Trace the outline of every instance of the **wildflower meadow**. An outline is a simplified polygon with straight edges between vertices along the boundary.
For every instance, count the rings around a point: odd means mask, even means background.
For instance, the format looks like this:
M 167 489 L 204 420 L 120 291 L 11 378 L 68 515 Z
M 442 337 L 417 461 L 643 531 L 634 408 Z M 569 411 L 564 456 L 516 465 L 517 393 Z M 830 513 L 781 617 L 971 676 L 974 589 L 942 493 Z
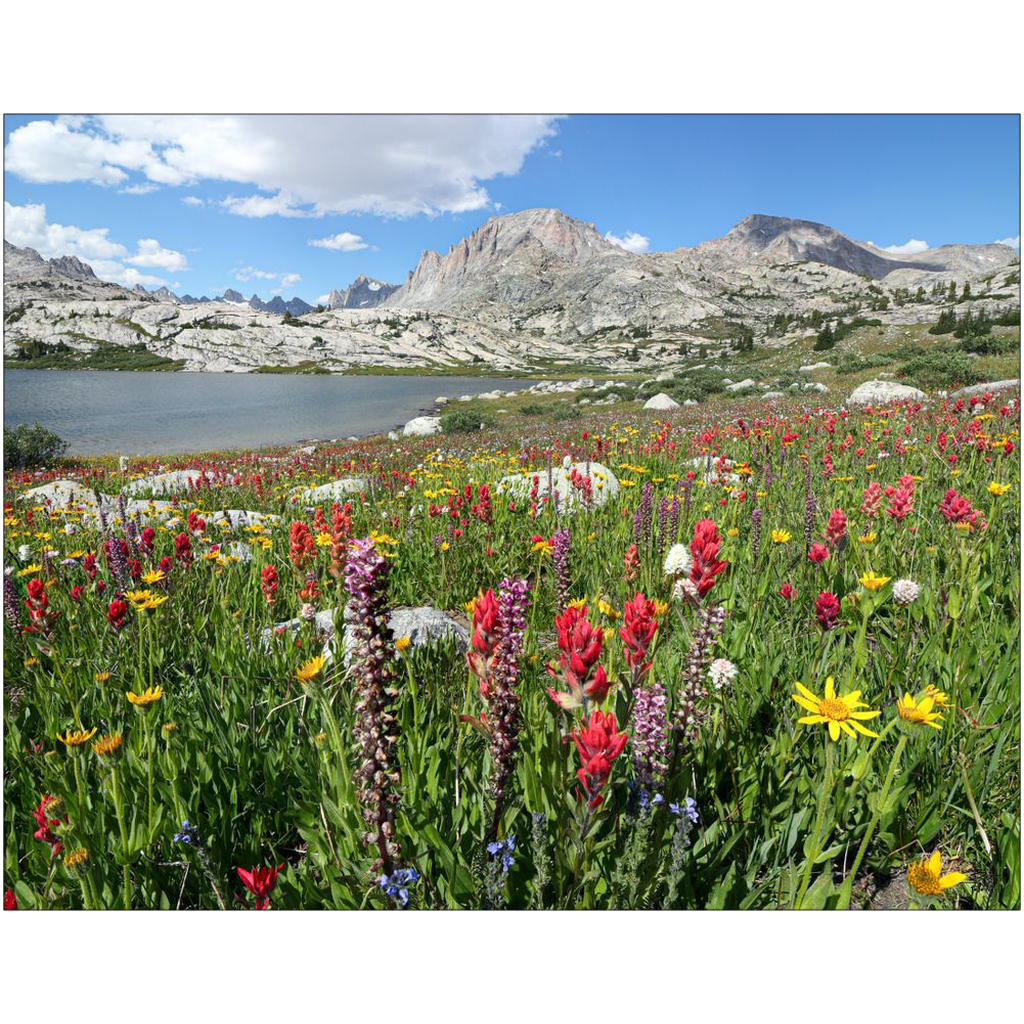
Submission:
M 366 441 L 157 461 L 98 459 L 7 475 L 4 498 L 5 907 L 105 909 L 1017 908 L 1020 904 L 1020 523 L 1019 398 L 1002 395 L 854 410 L 742 403 L 684 410 L 671 422 L 636 413 L 456 436 Z M 176 490 L 152 482 L 167 470 L 183 471 Z

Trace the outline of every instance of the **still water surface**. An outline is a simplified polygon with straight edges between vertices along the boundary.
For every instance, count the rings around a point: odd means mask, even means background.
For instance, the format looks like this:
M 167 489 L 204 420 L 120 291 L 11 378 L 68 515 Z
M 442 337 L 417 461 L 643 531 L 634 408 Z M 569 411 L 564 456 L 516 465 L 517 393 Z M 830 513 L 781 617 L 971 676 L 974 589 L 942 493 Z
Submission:
M 291 443 L 310 438 L 329 439 L 383 432 L 431 409 L 435 397 L 528 387 L 529 381 L 465 377 L 366 376 L 80 371 L 5 370 L 3 374 L 4 426 L 39 422 L 69 442 L 69 453 L 83 455 L 114 453 L 145 455 Z

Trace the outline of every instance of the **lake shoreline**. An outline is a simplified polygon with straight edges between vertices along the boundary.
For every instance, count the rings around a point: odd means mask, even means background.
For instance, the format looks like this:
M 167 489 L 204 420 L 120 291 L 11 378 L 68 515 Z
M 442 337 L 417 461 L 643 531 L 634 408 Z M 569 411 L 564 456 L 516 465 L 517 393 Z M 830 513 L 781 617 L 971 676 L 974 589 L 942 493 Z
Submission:
M 7 427 L 38 422 L 69 442 L 68 456 L 97 457 L 105 455 L 160 456 L 227 450 L 273 448 L 386 435 L 418 416 L 437 415 L 441 410 L 435 397 L 446 396 L 453 405 L 462 394 L 477 395 L 494 389 L 524 391 L 531 383 L 523 379 L 420 375 L 282 375 L 191 372 L 157 373 L 112 370 L 54 371 L 42 377 L 42 371 L 4 371 L 4 420 Z

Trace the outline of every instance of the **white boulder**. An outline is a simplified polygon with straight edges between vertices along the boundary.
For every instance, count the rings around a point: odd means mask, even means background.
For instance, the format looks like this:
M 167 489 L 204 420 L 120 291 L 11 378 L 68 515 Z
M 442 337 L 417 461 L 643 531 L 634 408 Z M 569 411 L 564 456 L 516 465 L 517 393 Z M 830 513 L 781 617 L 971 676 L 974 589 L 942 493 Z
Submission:
M 679 403 L 664 393 L 658 393 L 647 400 L 643 407 L 644 410 L 664 411 L 679 408 Z
M 405 424 L 402 432 L 404 436 L 420 437 L 431 436 L 440 433 L 441 429 L 440 421 L 440 417 L 425 416 L 414 418 Z
M 873 380 L 862 383 L 856 388 L 847 401 L 847 405 L 882 405 L 895 402 L 914 402 L 926 400 L 926 395 L 917 388 L 889 381 Z

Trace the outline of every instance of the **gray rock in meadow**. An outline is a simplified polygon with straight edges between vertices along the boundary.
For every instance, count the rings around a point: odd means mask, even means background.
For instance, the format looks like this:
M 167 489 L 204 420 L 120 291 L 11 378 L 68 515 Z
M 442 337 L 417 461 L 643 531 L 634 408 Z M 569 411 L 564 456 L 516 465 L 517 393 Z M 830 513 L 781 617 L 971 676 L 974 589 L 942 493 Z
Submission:
M 803 390 L 806 392 L 811 391 L 821 393 L 827 393 L 830 389 L 822 383 L 812 382 L 804 385 Z
M 785 397 L 783 392 L 775 391 L 768 391 L 763 397 L 767 400 L 774 400 Z
M 737 392 L 755 387 L 756 383 L 753 379 L 747 378 L 739 382 L 729 384 L 726 389 L 731 392 Z
M 1011 379 L 974 385 L 957 390 L 952 393 L 952 397 L 964 397 L 983 394 L 990 391 L 994 392 L 997 391 L 1019 389 L 1021 382 L 1017 379 Z
M 551 474 L 551 490 L 557 497 L 559 511 L 574 513 L 584 506 L 579 494 L 571 485 L 571 472 L 574 467 L 580 475 L 587 475 L 588 465 L 582 462 L 573 464 L 553 467 Z M 533 476 L 538 476 L 538 502 L 548 495 L 548 474 L 546 468 L 524 475 L 510 475 L 503 478 L 495 488 L 497 494 L 510 494 L 518 501 L 527 499 L 533 486 L 532 481 Z M 595 508 L 603 505 L 620 492 L 619 481 L 610 468 L 592 461 L 589 465 L 589 472 L 592 482 L 592 504 Z
M 830 368 L 831 364 L 826 361 L 823 361 L 799 367 L 798 372 L 803 373 L 810 373 L 820 369 Z
M 697 400 L 690 398 L 684 400 L 683 405 L 686 406 L 692 406 L 700 404 Z
M 664 393 L 658 393 L 647 400 L 643 407 L 644 410 L 664 411 L 679 408 L 679 403 Z
M 440 417 L 425 416 L 414 418 L 405 424 L 402 432 L 404 436 L 421 437 L 436 435 L 441 432 Z
M 79 505 L 89 508 L 95 507 L 99 500 L 96 491 L 70 480 L 58 480 L 23 492 L 20 496 L 22 500 L 41 505 L 49 505 L 54 508 L 69 508 Z
M 346 477 L 315 487 L 308 488 L 298 491 L 294 496 L 296 503 L 305 502 L 316 504 L 328 500 L 337 500 L 351 494 L 367 490 L 367 481 L 361 477 Z
M 391 441 L 395 441 L 399 440 L 400 436 L 398 433 L 392 430 L 387 433 L 387 439 Z
M 914 401 L 924 401 L 927 397 L 925 393 L 916 388 L 894 382 L 877 380 L 863 382 L 854 391 L 847 400 L 847 405 L 879 405 L 893 402 Z
M 163 494 L 185 493 L 189 490 L 189 486 L 200 478 L 203 474 L 197 470 L 175 470 L 153 476 L 144 477 L 131 482 L 124 487 L 124 493 L 134 495 L 146 493 Z

